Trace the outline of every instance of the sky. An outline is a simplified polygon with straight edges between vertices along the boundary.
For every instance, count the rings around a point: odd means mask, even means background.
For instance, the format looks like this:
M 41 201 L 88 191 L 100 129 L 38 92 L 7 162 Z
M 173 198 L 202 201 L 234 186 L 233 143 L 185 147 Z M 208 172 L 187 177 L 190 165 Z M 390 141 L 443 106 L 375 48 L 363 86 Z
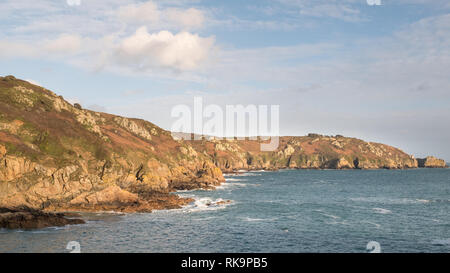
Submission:
M 0 76 L 13 75 L 52 90 L 73 103 L 78 102 L 88 109 L 148 120 L 168 130 L 175 120 L 171 115 L 171 109 L 178 104 L 192 105 L 195 97 L 202 97 L 205 105 L 280 105 L 280 135 L 304 135 L 311 133 L 330 135 L 339 134 L 392 145 L 418 157 L 433 155 L 450 161 L 450 3 L 446 0 L 243 0 L 169 0 L 163 1 L 109 0 L 1 0 L 0 5 Z

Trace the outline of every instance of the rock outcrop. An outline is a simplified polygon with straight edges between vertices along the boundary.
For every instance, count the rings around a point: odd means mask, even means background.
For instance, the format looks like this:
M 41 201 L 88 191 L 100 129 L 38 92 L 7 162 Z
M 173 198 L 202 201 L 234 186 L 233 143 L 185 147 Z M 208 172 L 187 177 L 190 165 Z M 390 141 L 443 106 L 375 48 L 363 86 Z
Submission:
M 12 209 L 0 208 L 0 228 L 15 229 L 33 229 L 49 227 L 82 224 L 86 223 L 80 219 L 67 218 L 65 214 L 59 213 L 52 213 L 39 211 L 26 208 L 18 209 Z
M 234 172 L 241 169 L 252 170 L 261 169 L 268 170 L 288 168 L 303 169 L 392 169 L 418 168 L 418 164 L 415 158 L 394 147 L 378 143 L 367 142 L 354 138 L 348 138 L 341 136 L 324 136 L 316 134 L 309 134 L 308 136 L 280 137 L 280 144 L 277 150 L 270 152 L 261 152 L 260 147 L 260 141 L 240 140 L 217 140 L 198 142 L 193 144 L 196 150 L 202 153 L 206 153 L 210 155 L 217 166 L 224 172 Z M 214 145 L 209 144 L 211 141 Z
M 127 118 L 96 112 L 73 106 L 55 93 L 25 81 L 9 76 L 0 78 L 0 207 L 25 207 L 47 211 L 95 211 L 102 210 L 125 211 L 144 211 L 149 212 L 154 209 L 175 208 L 182 206 L 191 201 L 171 194 L 176 189 L 212 188 L 225 181 L 221 172 L 208 155 L 197 153 L 188 142 L 174 140 L 169 132 L 162 129 L 147 121 Z
M 439 159 L 432 156 L 429 156 L 423 159 L 417 159 L 418 163 L 418 166 L 421 168 L 446 168 L 447 166 L 446 162 L 442 159 Z

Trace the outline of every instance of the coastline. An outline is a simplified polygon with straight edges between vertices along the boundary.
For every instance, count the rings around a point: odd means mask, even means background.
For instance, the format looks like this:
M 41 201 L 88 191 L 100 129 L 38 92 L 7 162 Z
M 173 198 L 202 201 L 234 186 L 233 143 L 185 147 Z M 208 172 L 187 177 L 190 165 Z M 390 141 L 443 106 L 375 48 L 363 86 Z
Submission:
M 84 109 L 78 104 L 72 104 L 52 91 L 11 76 L 0 78 L 0 193 L 0 207 L 19 210 L 25 208 L 45 212 L 84 211 L 150 212 L 154 210 L 179 208 L 190 203 L 191 199 L 182 198 L 172 193 L 178 190 L 213 189 L 225 181 L 223 174 L 254 171 L 275 171 L 287 169 L 312 169 L 316 170 L 333 169 L 345 170 L 350 169 L 401 169 L 423 167 L 446 167 L 445 161 L 434 157 L 419 159 L 396 148 L 385 144 L 370 142 L 351 137 L 310 134 L 303 136 L 279 136 L 279 145 L 274 151 L 261 151 L 262 140 L 214 139 L 191 141 L 175 138 L 172 133 L 142 119 L 128 118 Z
M 217 185 L 204 188 L 195 188 L 180 190 L 174 190 L 170 193 L 158 195 L 157 200 L 150 200 L 145 204 L 131 204 L 119 206 L 110 204 L 105 204 L 97 207 L 53 208 L 47 208 L 43 210 L 38 210 L 26 207 L 12 208 L 0 208 L 0 228 L 13 229 L 36 229 L 78 224 L 85 224 L 82 214 L 85 213 L 125 214 L 146 213 L 152 213 L 156 211 L 171 210 L 194 210 L 196 206 L 202 208 L 216 208 L 221 205 L 227 205 L 232 204 L 233 200 L 227 200 L 220 198 L 216 200 L 200 199 L 190 196 L 188 192 L 193 192 L 198 190 L 211 191 L 216 191 L 218 187 L 222 187 L 230 181 L 228 177 L 243 176 L 249 173 L 270 172 L 303 170 L 320 171 L 324 171 L 328 170 L 335 171 L 357 171 L 355 170 L 368 171 L 391 170 L 393 169 L 368 169 L 364 170 L 358 169 L 325 169 L 311 168 L 307 169 L 291 168 L 284 168 L 274 169 L 253 169 L 249 170 L 241 169 L 230 172 L 224 172 L 225 181 Z M 397 170 L 415 170 L 438 169 L 450 169 L 449 168 L 412 168 L 394 169 Z

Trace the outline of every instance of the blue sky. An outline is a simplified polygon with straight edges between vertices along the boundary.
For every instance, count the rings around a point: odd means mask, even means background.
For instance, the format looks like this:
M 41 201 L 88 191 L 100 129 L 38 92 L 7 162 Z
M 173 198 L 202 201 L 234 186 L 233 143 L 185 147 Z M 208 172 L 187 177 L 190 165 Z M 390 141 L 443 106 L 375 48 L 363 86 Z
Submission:
M 127 116 L 144 118 L 169 130 L 174 120 L 170 115 L 172 107 L 179 104 L 193 104 L 193 96 L 203 96 L 205 104 L 280 104 L 280 129 L 282 135 L 303 135 L 311 132 L 346 135 L 393 145 L 417 156 L 432 154 L 450 160 L 450 76 L 450 3 L 445 0 L 381 0 L 381 5 L 368 5 L 367 0 L 244 0 L 180 0 L 158 1 L 112 0 L 2 0 L 0 6 L 0 75 L 11 75 L 37 83 L 89 108 Z

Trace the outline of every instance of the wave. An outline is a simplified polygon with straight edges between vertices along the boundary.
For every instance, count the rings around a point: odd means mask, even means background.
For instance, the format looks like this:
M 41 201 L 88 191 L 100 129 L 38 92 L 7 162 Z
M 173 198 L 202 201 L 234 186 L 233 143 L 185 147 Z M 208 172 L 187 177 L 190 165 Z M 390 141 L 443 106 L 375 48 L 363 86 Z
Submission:
M 228 206 L 234 203 L 234 201 L 230 200 L 225 200 L 221 198 L 215 199 L 213 199 L 209 197 L 203 197 L 201 198 L 195 198 L 195 201 L 185 206 L 181 209 L 184 212 L 191 212 L 210 211 L 217 210 L 226 208 Z
M 246 179 L 232 178 L 227 178 L 226 180 L 227 182 L 232 181 L 248 181 Z
M 375 203 L 390 204 L 394 205 L 413 204 L 421 204 L 440 203 L 449 203 L 450 201 L 449 199 L 423 199 L 415 198 L 417 199 L 409 198 L 399 198 L 377 197 L 358 197 L 356 198 L 350 198 L 351 201 L 360 202 Z
M 243 218 L 244 221 L 251 222 L 258 222 L 273 221 L 277 219 L 278 218 L 254 218 L 247 217 Z
M 340 221 L 334 220 L 330 222 L 326 222 L 326 224 L 333 225 L 341 225 L 350 226 L 351 224 L 346 220 Z
M 367 221 L 362 221 L 362 223 L 367 223 L 372 225 L 376 227 L 376 228 L 380 228 L 381 226 L 382 225 L 373 222 Z
M 249 184 L 239 183 L 225 183 L 221 184 L 222 185 L 216 187 L 215 189 L 218 190 L 225 190 L 237 187 L 247 187 L 248 185 Z
M 245 183 L 231 182 L 225 182 L 227 183 L 223 183 L 219 186 L 215 187 L 216 190 L 228 190 L 234 188 L 241 188 L 250 186 L 255 187 L 260 186 L 260 184 L 249 184 Z M 242 181 L 240 180 L 235 180 L 238 181 Z M 246 180 L 241 180 L 244 181 Z
M 315 210 L 315 211 L 324 216 L 334 219 L 340 219 L 340 217 L 335 215 L 329 214 L 326 213 L 321 210 Z
M 197 221 L 206 221 L 218 218 L 216 216 L 212 216 L 212 217 L 197 218 L 193 218 L 192 220 Z
M 84 213 L 86 215 L 93 214 L 97 216 L 114 215 L 125 215 L 127 214 L 123 212 L 113 211 L 99 211 L 101 212 L 97 212 L 89 213 L 90 212 Z M 83 213 L 79 213 L 82 215 L 83 215 Z
M 381 208 L 373 208 L 371 209 L 375 211 L 375 213 L 384 214 L 391 214 L 392 212 L 392 211 L 387 209 Z
M 260 176 L 263 174 L 260 172 L 253 171 L 251 172 L 241 172 L 230 175 L 229 176 L 239 177 L 252 176 Z
M 394 205 L 403 204 L 421 204 L 431 202 L 430 200 L 422 199 L 399 198 L 378 197 L 357 197 L 355 198 L 350 198 L 351 201 L 360 202 L 376 203 L 391 204 L 396 204 Z

